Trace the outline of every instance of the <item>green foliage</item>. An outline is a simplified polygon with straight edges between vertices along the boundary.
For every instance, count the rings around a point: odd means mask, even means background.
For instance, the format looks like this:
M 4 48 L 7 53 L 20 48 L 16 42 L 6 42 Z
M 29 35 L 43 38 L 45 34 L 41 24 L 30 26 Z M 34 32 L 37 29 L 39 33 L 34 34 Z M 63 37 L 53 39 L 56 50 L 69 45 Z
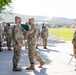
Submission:
M 5 6 L 9 5 L 12 1 L 13 0 L 0 0 L 0 12 L 1 14 L 2 10 L 5 10 Z

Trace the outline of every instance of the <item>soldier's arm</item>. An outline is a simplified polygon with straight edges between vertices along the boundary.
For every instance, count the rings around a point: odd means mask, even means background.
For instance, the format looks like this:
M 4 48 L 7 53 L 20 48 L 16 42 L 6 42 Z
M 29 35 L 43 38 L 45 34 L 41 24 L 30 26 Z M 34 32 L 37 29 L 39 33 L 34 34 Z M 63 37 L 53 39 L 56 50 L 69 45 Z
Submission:
M 29 30 L 28 29 L 27 34 L 31 34 L 35 32 L 35 28 Z

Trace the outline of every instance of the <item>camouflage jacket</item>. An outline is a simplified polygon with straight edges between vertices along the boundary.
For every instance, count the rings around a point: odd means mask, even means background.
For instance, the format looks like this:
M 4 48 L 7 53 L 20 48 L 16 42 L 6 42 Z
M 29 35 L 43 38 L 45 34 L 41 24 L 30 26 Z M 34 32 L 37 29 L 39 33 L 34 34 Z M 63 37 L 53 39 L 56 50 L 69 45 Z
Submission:
M 19 44 L 17 43 L 22 43 L 23 37 L 23 33 L 21 27 L 18 25 L 16 25 L 13 27 L 13 31 L 12 35 L 15 42 L 15 43 Z
M 41 37 L 44 38 L 48 38 L 48 29 L 45 30 L 44 28 L 41 32 Z
M 11 38 L 12 30 L 10 25 L 10 27 L 6 26 L 4 28 L 5 37 L 6 35 L 7 37 L 10 36 Z
M 38 31 L 36 27 L 35 26 L 34 24 L 31 28 L 31 30 L 30 28 L 28 32 L 27 33 L 27 38 L 28 44 L 32 44 L 33 45 L 34 44 L 35 45 L 37 41 L 37 37 Z

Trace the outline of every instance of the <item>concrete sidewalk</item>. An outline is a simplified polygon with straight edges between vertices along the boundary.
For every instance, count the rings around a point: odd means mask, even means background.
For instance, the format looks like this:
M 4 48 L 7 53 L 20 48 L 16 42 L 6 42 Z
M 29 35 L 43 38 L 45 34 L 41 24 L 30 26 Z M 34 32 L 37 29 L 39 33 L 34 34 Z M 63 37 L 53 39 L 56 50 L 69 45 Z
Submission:
M 39 63 L 36 61 L 36 70 L 32 71 L 27 71 L 26 68 L 27 67 L 29 66 L 28 54 L 28 50 L 26 50 L 23 48 L 22 47 L 22 52 L 21 59 L 19 63 L 19 66 L 22 67 L 23 71 L 21 72 L 13 72 L 12 69 L 12 63 L 13 51 L 6 51 L 0 52 L 0 75 L 76 75 L 76 71 L 74 71 L 75 67 L 76 61 L 73 57 L 73 59 L 70 65 L 68 65 L 69 62 L 71 58 L 70 54 L 73 54 L 72 46 L 71 42 L 63 42 L 59 41 L 61 42 L 49 42 L 48 45 L 48 49 L 43 49 L 43 47 L 41 46 L 39 46 L 38 52 L 42 58 L 45 62 L 46 64 L 42 67 L 44 68 L 39 69 L 41 68 L 38 68 Z

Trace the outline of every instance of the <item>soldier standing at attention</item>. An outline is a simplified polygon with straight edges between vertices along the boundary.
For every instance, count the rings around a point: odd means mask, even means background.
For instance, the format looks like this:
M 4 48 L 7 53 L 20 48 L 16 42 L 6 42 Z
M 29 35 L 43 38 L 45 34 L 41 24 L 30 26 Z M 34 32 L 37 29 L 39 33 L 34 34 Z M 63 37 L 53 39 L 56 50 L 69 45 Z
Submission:
M 32 65 L 29 67 L 25 69 L 28 70 L 34 70 L 35 69 L 35 65 L 34 58 L 36 58 L 36 59 L 40 64 L 39 68 L 40 68 L 45 64 L 42 60 L 38 54 L 36 50 L 37 40 L 37 36 L 38 32 L 36 26 L 34 24 L 34 19 L 32 18 L 30 19 L 29 20 L 29 25 L 31 26 L 31 30 L 30 28 L 28 32 L 27 30 L 27 35 L 28 47 L 29 55 L 28 53 L 30 64 Z
M 22 71 L 22 69 L 18 67 L 18 63 L 20 59 L 21 53 L 21 49 L 22 45 L 23 35 L 22 28 L 20 24 L 21 24 L 21 18 L 17 16 L 15 18 L 15 22 L 16 24 L 13 28 L 13 32 L 14 46 L 14 50 L 13 63 L 13 71 Z
M 6 23 L 6 26 L 4 27 L 4 31 L 6 38 L 7 43 L 8 51 L 12 50 L 11 47 L 11 35 L 12 31 L 11 27 L 9 23 Z
M 45 25 L 44 28 L 41 32 L 41 36 L 43 40 L 43 45 L 44 49 L 48 49 L 47 48 L 46 46 L 47 46 L 48 34 L 48 30 Z

